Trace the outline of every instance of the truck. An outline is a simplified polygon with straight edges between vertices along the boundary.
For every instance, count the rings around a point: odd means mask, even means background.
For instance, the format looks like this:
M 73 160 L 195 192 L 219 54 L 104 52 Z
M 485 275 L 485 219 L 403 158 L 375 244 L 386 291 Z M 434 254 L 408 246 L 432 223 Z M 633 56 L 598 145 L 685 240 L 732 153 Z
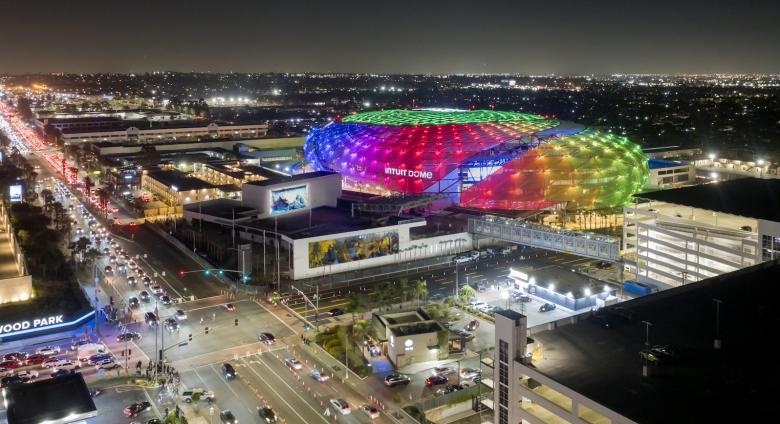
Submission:
M 659 290 L 652 286 L 638 282 L 629 280 L 624 281 L 623 289 L 628 292 L 636 294 L 641 296 L 649 295 Z

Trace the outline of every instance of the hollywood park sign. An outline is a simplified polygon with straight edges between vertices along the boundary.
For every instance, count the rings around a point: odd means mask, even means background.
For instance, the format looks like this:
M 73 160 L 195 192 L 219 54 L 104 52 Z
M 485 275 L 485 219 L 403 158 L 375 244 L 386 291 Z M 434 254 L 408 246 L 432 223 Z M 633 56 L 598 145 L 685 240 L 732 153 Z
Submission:
M 0 335 L 15 331 L 25 330 L 33 328 L 47 327 L 48 326 L 63 323 L 63 315 L 55 315 L 46 317 L 36 318 L 32 320 L 19 321 L 12 323 L 8 323 L 0 325 Z

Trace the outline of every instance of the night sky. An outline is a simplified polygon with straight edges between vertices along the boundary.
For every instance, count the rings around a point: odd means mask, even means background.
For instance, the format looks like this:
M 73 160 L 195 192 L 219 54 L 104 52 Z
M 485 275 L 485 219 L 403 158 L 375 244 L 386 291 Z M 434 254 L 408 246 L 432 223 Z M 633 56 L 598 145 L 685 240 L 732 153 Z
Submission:
M 615 0 L 416 1 L 340 0 L 146 1 L 0 0 L 0 73 L 49 72 L 135 72 L 161 70 L 194 71 L 283 72 L 468 73 L 578 74 L 587 73 L 710 73 L 715 72 L 780 73 L 780 0 L 679 0 L 675 1 Z

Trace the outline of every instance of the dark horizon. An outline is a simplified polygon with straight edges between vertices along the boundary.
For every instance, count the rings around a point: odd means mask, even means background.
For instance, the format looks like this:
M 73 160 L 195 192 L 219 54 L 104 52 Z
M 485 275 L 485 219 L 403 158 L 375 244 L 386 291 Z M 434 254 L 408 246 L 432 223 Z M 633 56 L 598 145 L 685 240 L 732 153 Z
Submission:
M 0 73 L 140 73 L 175 69 L 181 72 L 420 74 L 604 75 L 621 74 L 771 74 L 780 72 L 780 28 L 775 24 L 780 17 L 780 3 L 773 1 L 692 0 L 687 2 L 602 0 L 596 4 L 563 0 L 530 4 L 501 0 L 478 3 L 455 0 L 447 2 L 417 2 L 405 0 L 379 3 L 344 1 L 335 5 L 330 2 L 218 2 L 197 0 L 164 2 L 141 0 L 129 7 L 85 1 L 57 2 L 6 3 L 0 33 L 4 43 L 0 44 Z

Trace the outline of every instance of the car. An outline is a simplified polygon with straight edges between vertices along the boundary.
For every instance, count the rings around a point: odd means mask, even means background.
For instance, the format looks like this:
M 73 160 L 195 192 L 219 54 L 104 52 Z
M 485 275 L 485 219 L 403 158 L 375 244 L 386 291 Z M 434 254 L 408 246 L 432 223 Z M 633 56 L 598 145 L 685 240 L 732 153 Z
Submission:
M 151 285 L 152 281 L 152 279 L 148 276 L 144 275 L 140 275 L 142 276 L 140 277 L 143 284 L 148 287 L 149 286 Z M 155 286 L 158 287 L 160 286 Z
M 472 258 L 468 256 L 455 256 L 453 260 L 456 264 L 460 264 L 467 263 L 472 261 Z
M 146 312 L 145 315 L 145 322 L 150 326 L 155 326 L 158 324 L 158 320 L 156 315 L 152 312 Z
M 26 382 L 25 380 L 15 375 L 10 375 L 12 376 L 8 376 L 0 378 L 0 387 L 4 388 L 15 384 L 21 384 Z
M 456 373 L 456 369 L 452 367 L 448 367 L 444 366 L 446 367 L 434 367 L 431 372 L 435 375 L 442 375 L 446 376 L 451 375 Z
M 152 292 L 152 293 L 156 295 L 160 295 L 164 294 L 164 291 L 160 285 L 154 285 L 150 288 Z
M 485 284 L 481 283 L 480 283 L 478 284 L 477 285 L 477 290 L 479 293 L 483 293 L 487 291 L 487 287 Z
M 363 404 L 360 409 L 371 419 L 374 419 L 379 418 L 380 414 L 378 408 L 373 405 L 369 404 Z
M 235 310 L 235 305 L 234 305 L 231 303 L 226 303 L 228 304 L 224 304 L 223 307 L 227 312 L 234 312 Z
M 445 384 L 448 382 L 448 378 L 444 375 L 437 375 L 439 374 L 428 377 L 425 381 L 425 385 L 428 387 L 432 387 L 432 386 Z
M 106 370 L 110 370 L 112 369 L 121 367 L 121 365 L 117 363 L 114 359 L 115 358 L 107 358 L 100 361 L 99 361 L 95 364 L 95 368 L 98 370 L 102 369 Z
M 407 385 L 411 383 L 410 377 L 404 374 L 398 373 L 392 373 L 387 375 L 384 380 L 384 384 L 389 387 L 394 387 L 398 385 Z
M 261 420 L 267 423 L 274 423 L 278 422 L 278 417 L 271 407 L 267 405 L 264 405 L 258 408 L 258 414 Z
M 20 367 L 24 365 L 23 362 L 22 362 L 18 360 L 14 359 L 12 360 L 8 360 L 0 362 L 0 368 L 7 369 L 15 369 Z
M 284 361 L 286 365 L 290 368 L 294 370 L 300 370 L 303 368 L 303 364 L 297 359 L 293 357 L 289 357 L 284 359 Z
M 174 317 L 179 321 L 185 320 L 187 319 L 187 315 L 185 311 L 180 309 L 175 312 Z
M 235 424 L 238 422 L 236 418 L 233 413 L 229 410 L 222 410 L 219 415 L 221 422 L 224 424 Z
M 108 255 L 110 253 L 110 249 L 107 247 L 106 247 L 102 249 L 102 253 L 105 255 Z
M 172 304 L 173 302 L 169 295 L 164 295 L 160 297 L 160 301 L 163 305 L 168 306 Z
M 179 326 L 178 321 L 173 318 L 167 318 L 164 323 L 164 327 L 170 332 L 176 331 L 179 330 Z
M 487 304 L 486 302 L 482 301 L 473 300 L 470 302 L 470 306 L 476 309 L 480 309 L 485 307 Z
M 469 322 L 464 328 L 464 330 L 469 331 L 474 331 L 479 328 L 480 324 L 480 320 L 474 319 Z
M 136 285 L 137 283 L 136 277 L 134 276 L 128 276 L 127 279 L 127 283 L 130 285 Z
M 123 412 L 125 416 L 130 417 L 134 417 L 138 415 L 144 411 L 150 408 L 151 406 L 150 402 L 146 401 L 138 402 L 132 404 L 125 408 Z
M 163 424 L 163 421 L 159 418 L 153 418 L 149 420 L 148 420 L 146 424 Z
M 48 358 L 44 360 L 41 364 L 43 368 L 50 368 L 58 366 L 60 364 L 68 361 L 67 358 L 63 357 L 48 357 Z
M 198 395 L 200 401 L 205 401 L 209 403 L 213 402 L 215 399 L 215 394 L 212 392 L 202 388 L 195 388 L 183 391 L 180 397 L 184 402 L 188 403 L 192 403 L 196 394 Z
M 501 249 L 500 254 L 504 256 L 511 254 L 512 250 L 512 248 L 510 247 L 505 247 Z
M 133 270 L 137 268 L 137 265 L 135 261 L 131 259 L 128 263 L 127 265 L 129 269 Z
M 539 307 L 539 312 L 546 312 L 551 311 L 556 309 L 556 305 L 548 302 L 549 303 L 545 303 Z
M 126 267 L 122 264 L 117 264 L 117 272 L 121 273 L 125 273 L 126 271 Z
M 451 393 L 457 391 L 462 390 L 466 387 L 460 384 L 450 384 L 445 387 L 445 388 L 437 390 L 435 394 L 438 395 L 443 395 Z
M 331 316 L 336 317 L 334 316 L 339 316 L 344 314 L 344 310 L 339 308 L 333 308 L 328 311 L 330 315 Z
M 86 344 L 90 344 L 94 342 L 93 341 L 88 339 L 81 339 L 83 340 L 78 340 L 73 342 L 70 347 L 71 350 L 74 351 L 78 350 L 79 347 Z
M 145 302 L 149 302 L 150 298 L 150 296 L 148 292 L 146 291 L 142 291 L 139 293 L 139 297 L 141 301 Z
M 92 365 L 94 365 L 99 362 L 104 360 L 113 358 L 112 354 L 108 353 L 97 353 L 90 355 L 86 360 L 87 364 Z
M 339 412 L 343 415 L 348 415 L 351 413 L 351 409 L 348 403 L 344 399 L 338 398 L 333 398 L 329 400 L 330 407 L 331 405 L 335 410 Z
M 65 360 L 65 361 L 58 364 L 52 369 L 52 371 L 63 370 L 69 370 L 67 371 L 74 370 L 80 368 L 80 364 L 78 362 L 74 362 L 70 360 Z
M 104 269 L 104 273 L 107 275 L 113 275 L 113 269 L 110 265 L 106 265 Z
M 5 361 L 14 360 L 19 361 L 21 362 L 25 360 L 27 356 L 27 354 L 23 352 L 14 352 L 3 355 L 3 360 Z
M 481 370 L 475 368 L 465 367 L 466 368 L 461 368 L 460 372 L 460 376 L 462 379 L 471 380 L 475 377 L 480 376 L 481 374 Z
M 42 347 L 38 349 L 37 349 L 35 353 L 42 354 L 46 356 L 52 356 L 57 355 L 60 353 L 61 349 L 57 346 L 45 346 L 47 347 Z
M 116 256 L 112 255 L 110 255 L 109 258 L 109 262 L 113 264 L 114 263 L 116 262 Z
M 678 358 L 677 353 L 667 346 L 661 345 L 656 345 L 650 348 L 642 350 L 639 354 L 641 358 L 651 363 L 659 364 L 663 364 L 672 362 Z
M 264 332 L 260 332 L 258 336 L 258 340 L 268 345 L 271 345 L 275 343 L 275 338 L 272 333 Z
M 141 338 L 141 334 L 136 332 L 126 332 L 117 336 L 116 339 L 117 342 L 122 342 L 135 341 L 140 339 Z
M 463 338 L 466 341 L 470 341 L 474 339 L 475 338 L 475 334 L 474 333 L 459 329 L 457 329 L 452 331 L 453 333 L 454 334 L 458 336 Z
M 311 369 L 310 376 L 315 380 L 319 382 L 325 382 L 330 380 L 330 376 L 319 371 L 315 369 Z
M 128 300 L 128 304 L 130 308 L 137 308 L 140 306 L 140 302 L 138 298 L 139 297 L 131 296 Z
M 236 377 L 236 372 L 232 365 L 228 363 L 223 363 L 222 368 L 223 375 L 224 375 L 226 379 L 230 380 Z
M 45 355 L 39 354 L 31 354 L 29 355 L 28 355 L 24 362 L 26 366 L 35 365 L 39 365 L 43 363 L 46 359 L 47 358 Z
M 518 302 L 527 303 L 532 301 L 531 296 L 520 293 L 516 293 L 512 295 L 512 297 L 513 301 Z
M 16 373 L 15 376 L 20 378 L 24 380 L 24 382 L 29 382 L 37 378 L 38 378 L 39 374 L 37 371 L 31 370 L 25 370 Z

